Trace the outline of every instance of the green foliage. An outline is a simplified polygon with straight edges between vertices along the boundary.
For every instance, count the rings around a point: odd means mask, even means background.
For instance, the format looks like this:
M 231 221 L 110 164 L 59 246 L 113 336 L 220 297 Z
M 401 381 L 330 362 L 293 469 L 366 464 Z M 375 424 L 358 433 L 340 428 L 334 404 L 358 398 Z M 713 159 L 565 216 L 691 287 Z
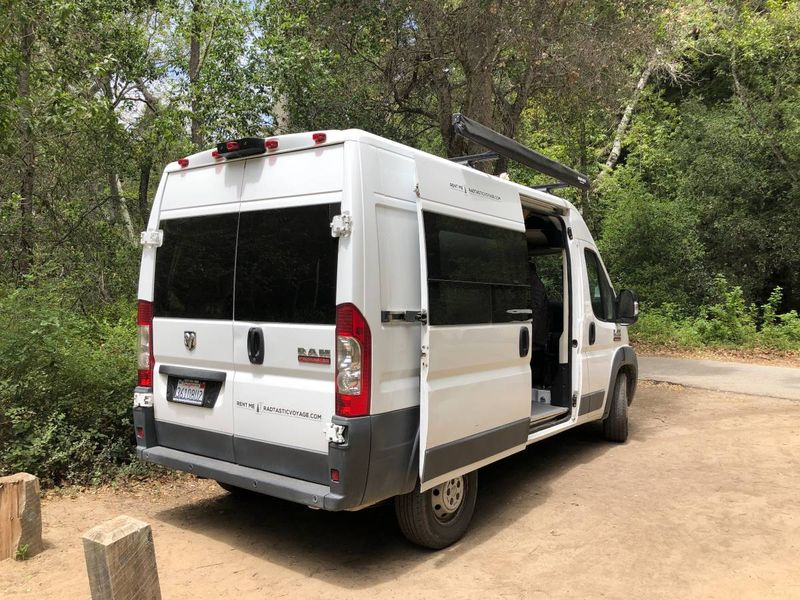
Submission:
M 751 345 L 755 338 L 754 307 L 746 305 L 741 286 L 729 286 L 724 276 L 718 275 L 714 281 L 714 295 L 719 300 L 703 310 L 703 318 L 696 320 L 696 329 L 704 343 L 714 345 Z
M 89 483 L 106 480 L 117 467 L 131 460 L 132 422 L 130 410 L 130 394 L 135 381 L 133 306 L 126 302 L 117 303 L 100 312 L 87 314 L 72 306 L 64 304 L 64 299 L 75 295 L 63 284 L 50 284 L 36 287 L 25 287 L 9 291 L 0 298 L 0 414 L 0 472 L 30 471 L 38 475 L 45 485 L 64 482 Z
M 757 336 L 757 341 L 760 346 L 782 350 L 795 350 L 800 348 L 800 317 L 795 309 L 783 314 L 779 314 L 778 310 L 782 302 L 782 291 L 781 287 L 775 287 L 768 300 L 762 307 L 762 324 Z
M 722 274 L 714 278 L 713 295 L 718 301 L 701 307 L 693 314 L 688 314 L 674 305 L 666 303 L 654 308 L 644 310 L 637 323 L 630 332 L 634 340 L 653 345 L 682 348 L 715 347 L 752 347 L 792 351 L 800 351 L 800 318 L 795 310 L 782 314 L 778 312 L 782 297 L 781 287 L 775 288 L 766 303 L 759 307 L 745 302 L 741 286 L 731 286 Z
M 599 244 L 605 260 L 611 267 L 611 273 L 620 288 L 633 288 L 650 307 L 670 304 L 685 308 L 692 306 L 704 291 L 703 269 L 704 251 L 697 236 L 694 214 L 682 202 L 658 198 L 649 192 L 636 173 L 623 166 L 604 182 L 603 201 L 605 205 L 602 234 Z
M 15 560 L 22 561 L 27 560 L 30 546 L 29 544 L 22 544 L 16 549 L 15 554 Z

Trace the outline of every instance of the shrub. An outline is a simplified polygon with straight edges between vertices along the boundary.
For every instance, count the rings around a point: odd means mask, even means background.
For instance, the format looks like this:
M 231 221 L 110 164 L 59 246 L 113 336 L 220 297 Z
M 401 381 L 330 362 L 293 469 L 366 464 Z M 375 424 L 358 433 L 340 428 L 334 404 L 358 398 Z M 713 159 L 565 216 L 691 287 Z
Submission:
M 783 296 L 782 288 L 776 287 L 771 294 L 768 300 L 762 307 L 762 325 L 756 337 L 760 346 L 782 350 L 793 350 L 800 349 L 800 317 L 795 310 L 782 314 L 778 314 L 778 308 L 781 304 Z
M 46 287 L 35 286 L 16 289 L 0 297 L 0 409 L 0 472 L 28 471 L 38 475 L 45 485 L 61 483 L 91 483 L 110 478 L 116 467 L 130 461 L 132 445 L 132 425 L 130 411 L 130 394 L 135 382 L 133 304 L 126 301 L 89 315 L 76 307 L 63 305 L 63 298 L 70 296 L 63 283 Z
M 800 351 L 800 317 L 795 310 L 779 315 L 778 309 L 782 301 L 782 291 L 779 287 L 774 290 L 766 303 L 759 308 L 752 304 L 746 303 L 741 287 L 729 285 L 724 276 L 718 275 L 714 281 L 715 296 L 720 300 L 709 306 L 702 306 L 695 315 L 682 313 L 675 305 L 666 304 L 653 308 L 644 308 L 638 322 L 631 329 L 632 341 L 670 347 L 694 348 L 706 346 L 723 347 L 754 347 L 769 348 L 784 351 Z
M 719 302 L 704 308 L 701 312 L 702 317 L 696 321 L 696 328 L 703 342 L 709 345 L 754 345 L 756 330 L 754 316 L 754 308 L 746 304 L 741 287 L 737 286 L 730 287 L 723 275 L 716 275 L 714 282 L 715 296 L 720 298 Z

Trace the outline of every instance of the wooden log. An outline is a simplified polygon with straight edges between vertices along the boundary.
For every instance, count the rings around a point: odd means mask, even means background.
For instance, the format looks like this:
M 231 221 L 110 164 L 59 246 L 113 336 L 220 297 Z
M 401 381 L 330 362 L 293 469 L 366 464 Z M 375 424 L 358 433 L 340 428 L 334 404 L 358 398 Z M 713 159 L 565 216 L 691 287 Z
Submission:
M 29 558 L 43 550 L 40 493 L 39 479 L 27 473 L 19 473 L 11 476 L 0 477 L 0 560 Z
M 95 527 L 83 534 L 82 538 L 92 600 L 160 600 L 161 596 L 152 533 L 150 525 L 127 516 L 119 516 Z

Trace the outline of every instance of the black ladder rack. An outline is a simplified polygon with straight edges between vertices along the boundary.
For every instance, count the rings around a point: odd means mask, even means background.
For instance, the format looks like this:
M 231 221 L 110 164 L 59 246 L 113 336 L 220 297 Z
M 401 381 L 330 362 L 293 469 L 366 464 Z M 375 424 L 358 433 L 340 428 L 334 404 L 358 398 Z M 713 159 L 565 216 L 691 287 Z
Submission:
M 490 152 L 452 159 L 462 164 L 471 164 L 494 159 L 499 155 L 557 179 L 558 183 L 541 186 L 541 189 L 571 186 L 586 190 L 590 188 L 591 184 L 587 176 L 545 156 L 459 113 L 454 113 L 451 118 L 454 129 L 457 134 L 478 144 L 490 150 Z M 489 154 L 497 154 L 493 158 Z

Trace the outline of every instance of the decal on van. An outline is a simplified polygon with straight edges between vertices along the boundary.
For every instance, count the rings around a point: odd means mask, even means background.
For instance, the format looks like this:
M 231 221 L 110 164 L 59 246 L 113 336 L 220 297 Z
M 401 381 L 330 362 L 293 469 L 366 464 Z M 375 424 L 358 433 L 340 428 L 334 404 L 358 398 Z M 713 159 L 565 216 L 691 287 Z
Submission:
M 322 415 L 316 412 L 278 407 L 261 402 L 254 402 L 237 400 L 235 404 L 237 408 L 253 411 L 258 414 L 278 415 L 320 421 L 322 419 Z
M 298 362 L 304 363 L 325 364 L 331 364 L 331 351 L 328 349 L 318 349 L 310 348 L 307 350 L 299 346 L 297 349 L 298 358 Z

